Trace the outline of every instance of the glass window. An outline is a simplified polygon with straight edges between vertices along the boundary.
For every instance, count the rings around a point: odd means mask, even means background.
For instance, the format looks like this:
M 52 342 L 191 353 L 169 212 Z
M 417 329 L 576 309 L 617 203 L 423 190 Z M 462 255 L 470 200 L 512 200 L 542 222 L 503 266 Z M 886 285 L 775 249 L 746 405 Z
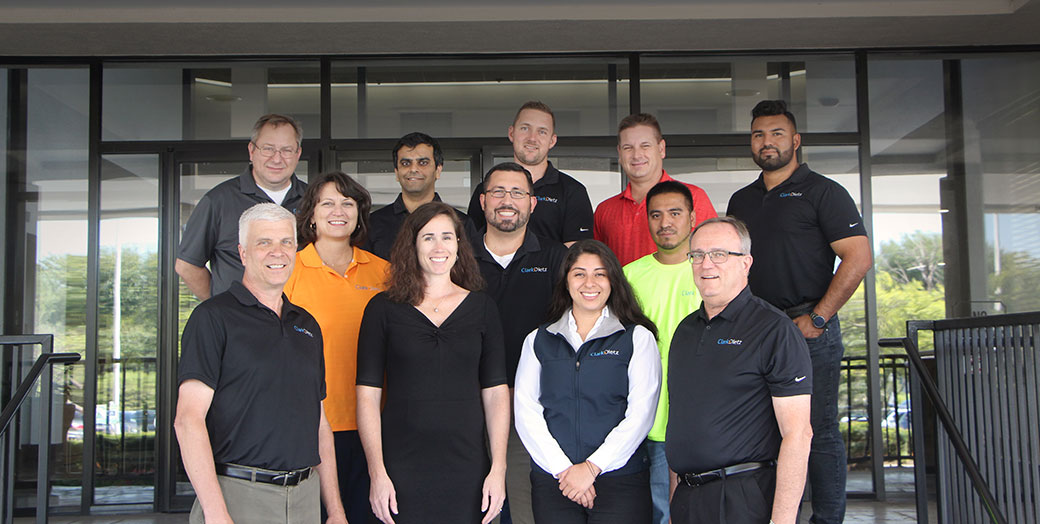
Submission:
M 969 201 L 979 204 L 969 217 L 969 227 L 980 226 L 985 238 L 984 254 L 986 282 L 984 295 L 973 292 L 973 311 L 992 313 L 1014 313 L 1040 310 L 1040 298 L 1034 290 L 1040 285 L 1040 211 L 1040 152 L 1036 149 L 1040 139 L 1040 119 L 1038 115 L 1037 88 L 1040 83 L 1040 54 L 1027 54 L 979 57 L 962 60 L 965 151 L 969 195 L 977 189 L 975 196 L 969 196 Z
M 152 140 L 206 140 L 250 137 L 256 119 L 265 113 L 284 113 L 296 118 L 303 126 L 304 138 L 320 137 L 320 65 L 316 62 L 257 63 L 253 62 L 190 64 L 106 64 L 103 75 L 102 139 L 107 141 Z
M 16 325 L 8 326 L 12 333 L 53 333 L 55 351 L 85 354 L 86 338 L 87 268 L 88 88 L 89 72 L 85 69 L 41 69 L 28 69 L 25 174 L 12 173 L 16 193 L 14 214 L 24 225 L 17 238 L 18 258 L 7 263 L 17 265 L 13 303 L 7 307 L 16 307 L 20 316 Z M 54 486 L 51 507 L 79 507 L 82 475 L 84 396 L 84 366 L 82 360 L 77 364 L 55 371 L 55 402 L 61 406 L 61 430 L 52 434 L 51 454 Z M 37 436 L 28 432 L 31 424 L 21 423 L 15 465 L 16 499 L 18 507 L 34 507 Z M 24 407 L 21 416 L 29 416 Z
M 105 155 L 101 165 L 101 209 L 99 263 L 98 360 L 95 459 L 100 466 L 96 471 L 95 504 L 151 503 L 154 497 L 156 416 L 159 284 L 159 157 L 154 154 L 142 155 Z
M 531 60 L 519 61 L 488 60 L 456 62 L 437 61 L 398 63 L 338 63 L 333 66 L 333 134 L 335 138 L 396 138 L 413 131 L 421 131 L 438 138 L 455 137 L 504 137 L 518 108 L 528 100 L 541 100 L 553 109 L 556 119 L 556 131 L 559 136 L 611 135 L 620 116 L 627 114 L 627 61 L 578 59 L 548 61 Z M 359 90 L 357 83 L 362 74 L 366 80 Z
M 851 56 L 791 58 L 782 61 L 757 58 L 713 60 L 705 59 L 643 58 L 640 67 L 641 111 L 656 115 L 665 134 L 714 134 L 746 132 L 750 129 L 750 113 L 755 104 L 764 99 L 787 99 L 801 132 L 822 132 L 853 131 L 857 130 L 856 113 L 855 66 Z

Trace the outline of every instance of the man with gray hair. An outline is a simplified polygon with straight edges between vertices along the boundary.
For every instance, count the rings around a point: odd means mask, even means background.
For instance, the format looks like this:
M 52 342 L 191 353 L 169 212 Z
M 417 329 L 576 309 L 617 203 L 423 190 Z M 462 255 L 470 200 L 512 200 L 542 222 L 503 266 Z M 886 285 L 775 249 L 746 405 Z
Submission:
M 237 249 L 237 221 L 244 210 L 258 203 L 272 202 L 295 212 L 307 186 L 295 176 L 294 172 L 301 156 L 302 129 L 292 117 L 278 114 L 269 114 L 260 117 L 254 126 L 252 136 L 248 146 L 250 164 L 240 176 L 223 182 L 206 193 L 195 208 L 184 227 L 174 269 L 190 289 L 201 301 L 227 290 L 232 282 L 242 278 L 243 268 Z
M 711 218 L 697 227 L 691 236 L 689 256 L 696 286 L 702 298 L 701 307 L 681 321 L 674 333 L 669 354 L 669 414 L 665 441 L 667 462 L 672 472 L 671 522 L 677 524 L 758 523 L 795 524 L 805 480 L 812 431 L 810 424 L 810 398 L 813 378 L 808 349 L 799 331 L 783 312 L 751 294 L 747 277 L 752 264 L 750 235 L 742 222 L 732 217 Z
M 274 203 L 261 203 L 247 209 L 237 222 L 238 254 L 245 267 L 241 281 L 232 281 L 228 290 L 202 302 L 191 314 L 183 333 L 175 427 L 185 468 L 197 496 L 190 518 L 192 524 L 229 522 L 270 524 L 317 523 L 320 519 L 320 499 L 324 499 L 330 523 L 347 524 L 338 489 L 333 436 L 322 405 L 325 394 L 323 344 L 318 323 L 307 311 L 290 303 L 282 292 L 292 270 L 296 252 L 296 226 L 293 214 Z

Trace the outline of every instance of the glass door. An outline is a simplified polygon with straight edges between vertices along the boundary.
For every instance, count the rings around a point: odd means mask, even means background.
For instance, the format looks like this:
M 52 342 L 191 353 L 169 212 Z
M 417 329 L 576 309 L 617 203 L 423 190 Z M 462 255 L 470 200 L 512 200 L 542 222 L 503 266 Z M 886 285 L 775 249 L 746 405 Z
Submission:
M 164 444 L 161 451 L 161 492 L 157 508 L 161 511 L 181 511 L 189 509 L 194 499 L 194 493 L 180 457 L 172 424 L 175 412 L 177 383 L 176 372 L 180 351 L 180 336 L 187 320 L 199 301 L 172 269 L 184 226 L 203 195 L 221 182 L 237 177 L 249 166 L 244 146 L 237 144 L 201 150 L 172 151 L 167 161 L 168 221 L 177 226 L 168 231 L 169 254 L 164 260 L 167 265 L 165 282 L 168 289 L 166 304 L 169 312 L 164 319 L 166 330 L 163 347 L 165 352 L 162 358 L 166 370 L 161 376 L 160 389 L 166 397 L 163 410 Z M 320 166 L 320 152 L 304 144 L 304 154 L 299 163 L 295 174 L 302 180 L 307 181 L 310 169 Z

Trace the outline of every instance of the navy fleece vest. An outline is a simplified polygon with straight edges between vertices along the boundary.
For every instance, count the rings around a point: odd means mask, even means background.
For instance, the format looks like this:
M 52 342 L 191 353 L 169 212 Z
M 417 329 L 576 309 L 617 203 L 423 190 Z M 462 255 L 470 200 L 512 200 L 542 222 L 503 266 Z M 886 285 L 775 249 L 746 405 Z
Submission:
M 585 341 L 576 353 L 562 335 L 550 333 L 546 324 L 539 327 L 534 344 L 534 352 L 541 365 L 540 400 L 549 431 L 573 464 L 583 462 L 603 443 L 606 437 L 624 418 L 628 405 L 628 367 L 633 354 L 633 325 L 605 337 Z M 640 472 L 650 467 L 645 445 L 641 444 L 624 467 L 603 475 L 620 475 Z

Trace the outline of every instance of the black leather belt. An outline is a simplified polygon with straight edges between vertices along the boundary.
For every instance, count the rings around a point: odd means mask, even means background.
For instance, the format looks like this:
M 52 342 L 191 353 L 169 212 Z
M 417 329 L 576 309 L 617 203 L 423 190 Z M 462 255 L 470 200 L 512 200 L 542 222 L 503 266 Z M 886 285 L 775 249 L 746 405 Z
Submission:
M 274 471 L 231 464 L 225 464 L 219 463 L 215 465 L 217 474 L 229 477 L 257 482 L 272 484 L 283 486 L 293 486 L 297 485 L 308 478 L 311 471 L 311 467 L 288 471 Z
M 766 461 L 764 462 L 751 462 L 739 464 L 702 473 L 687 473 L 678 475 L 679 482 L 692 487 L 697 487 L 718 480 L 723 479 L 728 476 L 760 469 L 774 467 L 777 461 Z
M 806 315 L 813 311 L 818 302 L 819 301 L 811 301 L 790 307 L 784 310 L 789 318 L 793 319 L 803 315 Z

